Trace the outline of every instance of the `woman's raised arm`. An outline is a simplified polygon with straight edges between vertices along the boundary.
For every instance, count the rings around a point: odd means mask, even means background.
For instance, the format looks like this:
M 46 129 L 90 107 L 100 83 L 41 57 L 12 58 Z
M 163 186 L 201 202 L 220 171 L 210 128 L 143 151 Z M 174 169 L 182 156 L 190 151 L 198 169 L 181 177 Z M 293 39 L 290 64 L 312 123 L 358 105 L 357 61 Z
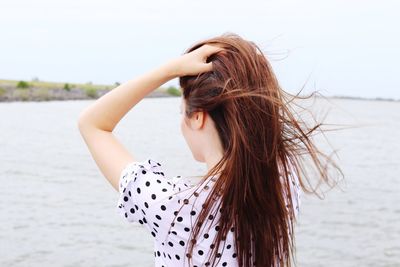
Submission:
M 114 188 L 118 192 L 118 184 L 119 176 L 123 168 L 129 163 L 136 160 L 133 156 L 117 139 L 112 133 L 117 124 L 125 115 L 130 110 L 148 94 L 169 80 L 175 77 L 172 71 L 170 64 L 164 64 L 140 76 L 121 84 L 98 99 L 80 113 L 78 120 L 78 128 L 94 160 L 102 173 Z
M 207 56 L 222 49 L 217 47 L 207 45 L 189 53 L 169 61 L 148 72 L 137 77 L 122 84 L 105 94 L 81 112 L 78 119 L 78 128 L 94 160 L 102 173 L 114 188 L 118 191 L 118 185 L 120 173 L 127 164 L 136 160 L 133 156 L 116 138 L 112 133 L 117 124 L 125 115 L 132 108 L 148 94 L 162 85 L 171 79 L 185 75 L 193 75 L 203 72 L 208 71 L 212 69 L 212 63 L 206 63 Z

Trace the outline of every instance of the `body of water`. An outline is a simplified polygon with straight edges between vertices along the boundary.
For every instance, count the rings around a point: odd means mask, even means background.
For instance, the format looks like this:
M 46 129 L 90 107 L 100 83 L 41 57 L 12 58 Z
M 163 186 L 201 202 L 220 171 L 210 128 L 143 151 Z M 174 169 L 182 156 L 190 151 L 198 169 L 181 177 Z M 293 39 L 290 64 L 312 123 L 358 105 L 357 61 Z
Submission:
M 0 266 L 86 266 L 154 266 L 152 236 L 139 224 L 127 224 L 118 214 L 116 208 L 118 194 L 101 174 L 78 131 L 77 120 L 80 111 L 90 104 L 93 100 L 77 101 L 25 102 L 0 103 L 0 211 Z M 400 128 L 400 103 L 396 102 L 331 99 L 329 103 L 318 99 L 315 108 L 318 114 L 331 107 L 327 121 L 331 123 L 363 125 L 361 127 L 328 133 L 327 137 L 334 148 L 338 149 L 339 163 L 346 177 L 340 187 L 326 193 L 323 200 L 303 193 L 296 238 L 298 266 L 316 267 L 357 266 L 400 266 Z M 186 175 L 198 175 L 206 171 L 206 165 L 195 162 L 180 132 L 179 98 L 146 98 L 127 114 L 113 132 L 137 159 L 143 160 L 150 156 L 163 163 L 167 176 Z

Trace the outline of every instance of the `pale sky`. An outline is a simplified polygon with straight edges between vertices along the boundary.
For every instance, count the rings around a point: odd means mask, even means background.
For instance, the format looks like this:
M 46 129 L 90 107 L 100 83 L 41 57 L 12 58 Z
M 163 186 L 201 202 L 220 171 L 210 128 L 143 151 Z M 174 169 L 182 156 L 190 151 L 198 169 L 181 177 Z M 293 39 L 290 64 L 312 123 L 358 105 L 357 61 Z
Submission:
M 325 95 L 340 95 L 370 97 L 386 97 L 400 99 L 400 51 L 400 28 L 400 1 L 376 0 L 302 0 L 294 1 L 274 0 L 222 1 L 158 0 L 139 1 L 127 0 L 0 0 L 0 49 L 0 79 L 30 80 L 36 76 L 41 80 L 65 82 L 88 82 L 109 84 L 126 81 L 182 54 L 186 48 L 199 40 L 228 32 L 234 32 L 259 45 L 265 52 L 272 65 L 282 87 L 289 92 L 297 92 L 307 80 L 306 91 L 318 90 Z M 174 79 L 165 85 L 177 85 L 178 80 Z

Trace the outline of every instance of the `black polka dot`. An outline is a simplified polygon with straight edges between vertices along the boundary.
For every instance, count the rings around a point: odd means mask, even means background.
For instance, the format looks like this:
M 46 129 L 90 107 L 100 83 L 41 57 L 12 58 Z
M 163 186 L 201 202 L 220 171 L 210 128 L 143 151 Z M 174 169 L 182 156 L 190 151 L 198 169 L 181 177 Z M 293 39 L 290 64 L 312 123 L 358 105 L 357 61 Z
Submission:
M 167 208 L 163 205 L 161 205 L 160 209 L 161 207 L 161 210 L 165 211 L 166 209 Z
M 146 171 L 144 170 L 141 171 L 143 172 L 141 173 L 146 174 Z
M 170 241 L 168 242 L 169 246 L 173 247 L 173 243 Z
M 180 240 L 182 241 L 179 241 L 179 243 L 182 247 L 183 246 L 185 245 L 184 241 Z
M 235 253 L 231 256 L 234 258 L 236 258 L 237 254 Z
M 199 255 L 203 255 L 205 253 L 201 250 L 199 250 L 198 253 Z
M 178 222 L 182 222 L 183 220 L 184 219 L 180 216 L 176 218 L 178 219 L 177 220 Z
M 135 213 L 135 209 L 133 208 L 131 208 L 130 211 L 132 214 Z
M 141 191 L 139 187 L 137 188 L 137 192 L 139 195 Z
M 177 260 L 181 260 L 180 259 L 179 255 L 176 254 L 175 256 Z
M 217 226 L 215 226 L 215 230 L 218 231 L 220 230 L 220 228 L 217 224 Z
M 153 232 L 151 232 L 152 236 L 155 237 L 157 235 Z
M 159 220 L 161 220 L 161 216 L 157 215 L 154 216 Z
M 189 213 L 193 216 L 196 215 L 196 211 L 193 210 Z
M 126 196 L 124 198 L 125 203 L 126 202 L 130 199 Z
M 189 200 L 188 199 L 184 199 L 183 202 L 184 204 L 188 204 L 189 202 Z
M 211 220 L 213 220 L 214 216 L 212 215 L 213 214 L 209 215 L 208 219 Z
M 150 186 L 150 182 L 148 181 L 146 181 L 145 185 L 148 186 Z
M 206 234 L 205 232 L 204 237 L 206 240 L 209 236 L 209 234 L 207 233 Z
M 190 230 L 190 228 L 186 227 L 185 226 L 184 231 L 189 232 Z
M 151 197 L 153 200 L 156 199 L 156 195 L 154 194 L 152 194 Z
M 227 266 L 227 262 L 224 262 L 223 261 L 222 266 Z
M 144 202 L 144 205 L 147 209 L 149 206 L 147 202 Z
M 226 248 L 228 249 L 232 248 L 231 247 L 230 243 L 229 246 L 228 244 Z

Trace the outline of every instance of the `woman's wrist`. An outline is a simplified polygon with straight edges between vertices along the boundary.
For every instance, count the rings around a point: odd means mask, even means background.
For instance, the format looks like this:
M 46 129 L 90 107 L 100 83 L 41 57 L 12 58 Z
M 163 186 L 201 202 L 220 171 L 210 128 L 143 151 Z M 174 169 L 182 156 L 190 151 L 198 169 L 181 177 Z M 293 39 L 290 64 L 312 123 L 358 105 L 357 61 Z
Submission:
M 166 62 L 159 67 L 161 72 L 165 75 L 168 80 L 170 80 L 176 78 L 180 76 L 179 69 L 177 65 L 177 60 L 175 59 L 173 59 Z

